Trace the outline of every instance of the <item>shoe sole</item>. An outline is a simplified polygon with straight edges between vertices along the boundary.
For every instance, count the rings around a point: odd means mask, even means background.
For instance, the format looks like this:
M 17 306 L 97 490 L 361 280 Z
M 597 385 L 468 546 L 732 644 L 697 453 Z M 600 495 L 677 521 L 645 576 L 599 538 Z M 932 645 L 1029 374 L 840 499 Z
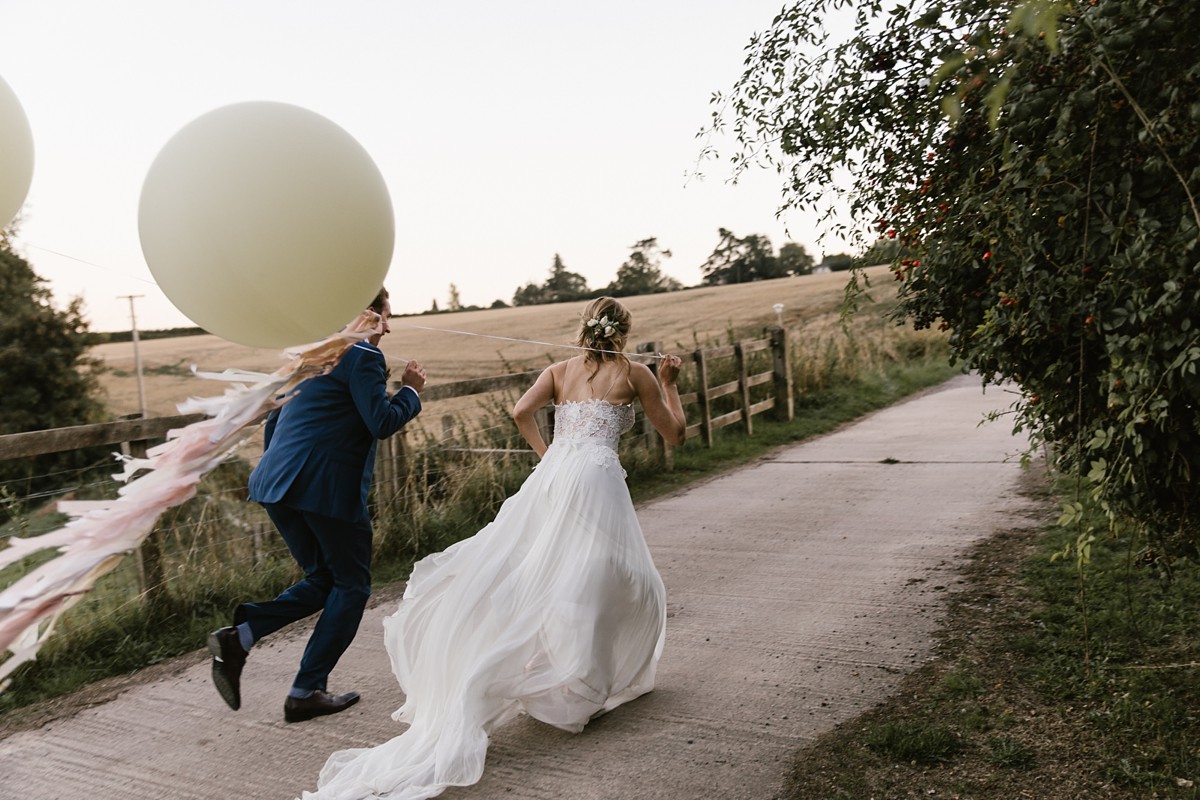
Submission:
M 208 636 L 207 643 L 209 651 L 213 655 L 212 668 L 212 679 L 215 687 L 222 698 L 232 710 L 238 710 L 240 706 L 240 698 L 239 693 L 224 675 L 222 651 L 219 638 L 213 633 Z
M 322 716 L 326 716 L 338 713 L 347 709 L 354 705 L 359 701 L 360 697 L 355 697 L 344 705 L 333 710 L 293 712 L 285 708 L 285 722 L 289 723 L 293 723 L 305 721 Z

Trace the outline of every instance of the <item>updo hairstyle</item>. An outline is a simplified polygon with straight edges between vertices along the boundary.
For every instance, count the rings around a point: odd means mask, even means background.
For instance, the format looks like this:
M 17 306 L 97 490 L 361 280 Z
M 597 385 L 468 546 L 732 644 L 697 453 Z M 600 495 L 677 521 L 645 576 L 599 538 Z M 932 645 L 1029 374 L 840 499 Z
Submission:
M 629 361 L 623 353 L 631 325 L 631 314 L 622 304 L 612 297 L 604 296 L 591 301 L 582 312 L 580 329 L 576 342 L 577 347 L 593 348 L 585 353 L 585 359 L 597 363 L 619 360 Z

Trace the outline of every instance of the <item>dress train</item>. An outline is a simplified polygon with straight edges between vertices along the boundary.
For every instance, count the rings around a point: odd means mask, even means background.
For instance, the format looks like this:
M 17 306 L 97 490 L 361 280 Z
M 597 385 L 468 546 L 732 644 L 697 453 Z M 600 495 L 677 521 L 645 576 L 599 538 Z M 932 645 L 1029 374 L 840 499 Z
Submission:
M 578 732 L 593 718 L 651 690 L 665 635 L 665 590 L 642 535 L 616 453 L 617 438 L 633 424 L 633 408 L 600 400 L 557 405 L 555 439 L 531 476 L 481 532 L 417 563 L 397 611 L 385 621 L 385 642 L 395 675 L 407 698 L 393 718 L 410 726 L 398 736 L 378 746 L 334 752 L 321 772 L 316 793 L 304 793 L 305 800 L 420 800 L 440 794 L 446 787 L 475 784 L 482 775 L 490 732 L 522 712 L 569 732 Z

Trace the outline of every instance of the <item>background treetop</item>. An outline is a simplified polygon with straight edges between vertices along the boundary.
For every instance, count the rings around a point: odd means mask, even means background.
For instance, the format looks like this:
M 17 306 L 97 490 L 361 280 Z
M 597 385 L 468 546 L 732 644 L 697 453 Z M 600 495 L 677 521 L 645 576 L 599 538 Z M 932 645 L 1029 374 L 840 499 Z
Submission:
M 101 421 L 104 414 L 95 373 L 99 364 L 87 355 L 91 342 L 82 313 L 82 302 L 75 298 L 64 311 L 52 306 L 50 290 L 24 259 L 6 246 L 0 246 L 0 387 L 0 435 L 71 426 Z M 76 480 L 75 469 L 112 461 L 105 448 L 94 449 L 0 462 L 0 500 L 7 496 L 22 497 Z M 11 510 L 0 501 L 0 521 L 7 519 Z

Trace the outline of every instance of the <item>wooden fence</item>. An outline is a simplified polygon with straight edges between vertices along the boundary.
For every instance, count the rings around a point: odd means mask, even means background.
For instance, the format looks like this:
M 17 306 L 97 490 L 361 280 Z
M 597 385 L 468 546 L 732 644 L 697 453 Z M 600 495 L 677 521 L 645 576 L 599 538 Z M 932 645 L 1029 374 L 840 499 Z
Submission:
M 695 364 L 695 389 L 681 395 L 686 415 L 696 421 L 687 427 L 688 437 L 700 436 L 707 446 L 711 446 L 715 429 L 740 424 L 748 435 L 753 433 L 753 417 L 772 410 L 776 419 L 790 420 L 794 413 L 793 384 L 784 328 L 772 328 L 767 338 L 743 341 L 729 346 L 698 350 L 681 356 L 686 364 Z M 102 446 L 120 446 L 123 451 L 138 455 L 153 443 L 164 440 L 169 431 L 203 419 L 201 414 L 125 420 L 0 436 L 0 461 Z M 542 370 L 523 372 L 426 386 L 420 395 L 427 408 L 440 401 L 510 390 L 523 391 L 532 384 Z M 401 437 L 397 443 L 387 439 L 383 444 L 388 452 L 381 452 L 380 479 L 391 484 L 401 475 L 406 446 Z M 732 379 L 717 385 L 709 384 L 716 362 L 733 359 Z M 749 371 L 750 355 L 766 351 L 771 352 L 771 368 L 751 375 Z M 714 403 L 720 398 L 733 395 L 736 408 L 714 416 Z M 644 418 L 641 431 L 650 447 L 662 441 Z M 753 387 L 767 384 L 773 386 L 769 396 L 756 402 L 751 401 Z M 637 353 L 652 354 L 660 351 L 657 342 L 638 345 Z M 657 371 L 658 359 L 643 358 L 651 369 Z M 552 408 L 542 410 L 547 427 Z
M 695 390 L 680 395 L 687 418 L 699 418 L 686 428 L 688 437 L 700 436 L 706 446 L 712 447 L 714 431 L 730 425 L 741 425 L 747 435 L 753 435 L 753 417 L 773 410 L 775 420 L 791 420 L 794 414 L 793 380 L 785 328 L 772 328 L 767 338 L 743 341 L 729 346 L 698 350 L 681 356 L 685 364 L 695 364 Z M 511 390 L 525 391 L 541 373 L 541 369 L 430 386 L 421 393 L 424 403 Z M 398 490 L 402 480 L 406 443 L 403 436 L 381 442 L 378 460 L 384 474 L 376 479 L 393 483 Z M 457 443 L 453 430 L 454 418 L 449 415 L 442 418 L 442 443 L 448 452 L 476 455 L 534 455 L 530 449 L 471 448 Z M 641 430 L 645 446 L 657 453 L 668 470 L 672 464 L 672 450 L 640 412 Z M 708 384 L 720 361 L 733 360 L 732 379 L 715 386 Z M 639 343 L 635 352 L 646 355 L 641 360 L 657 373 L 658 360 L 648 356 L 660 352 L 659 343 Z M 758 352 L 770 352 L 770 369 L 753 374 L 749 372 L 750 356 Z M 549 405 L 539 411 L 538 424 L 548 442 L 553 428 L 553 406 Z M 736 408 L 714 416 L 714 404 L 719 398 L 734 395 Z M 753 387 L 770 384 L 772 388 L 768 396 L 755 402 L 751 399 Z
M 689 437 L 700 436 L 705 445 L 712 447 L 714 430 L 737 424 L 750 436 L 753 432 L 754 417 L 772 410 L 775 419 L 790 420 L 794 414 L 793 385 L 785 329 L 772 328 L 767 338 L 743 341 L 729 346 L 698 350 L 681 356 L 685 365 L 694 363 L 694 390 L 680 395 L 687 418 L 696 420 L 686 428 Z M 142 418 L 0 436 L 0 461 L 102 446 L 118 446 L 126 455 L 143 456 L 148 446 L 165 439 L 168 432 L 205 418 L 201 414 Z M 542 371 L 532 371 L 426 386 L 420 395 L 427 409 L 439 401 L 507 391 L 525 391 Z M 375 475 L 375 496 L 387 501 L 404 491 L 410 446 L 405 436 L 399 435 L 380 442 Z M 141 582 L 147 595 L 152 595 L 163 585 L 161 565 L 161 531 L 154 532 L 141 547 L 138 560 Z M 639 413 L 641 425 L 635 435 L 657 455 L 666 470 L 673 466 L 672 448 L 660 437 L 646 418 Z M 465 447 L 455 442 L 450 424 L 444 420 L 443 446 L 447 452 L 477 456 L 504 454 L 532 455 L 532 449 L 504 450 Z M 770 368 L 756 373 L 749 372 L 753 353 L 770 352 Z M 659 360 L 647 357 L 660 351 L 657 342 L 638 345 L 637 352 L 648 355 L 642 360 L 656 372 Z M 552 405 L 539 411 L 539 422 L 548 441 L 553 427 Z M 762 399 L 752 401 L 753 388 L 769 384 L 771 388 Z M 718 385 L 710 385 L 710 374 L 732 376 Z M 713 412 L 716 405 L 734 406 L 720 414 Z M 717 403 L 722 397 L 732 397 L 732 402 Z M 722 363 L 732 359 L 732 368 Z

